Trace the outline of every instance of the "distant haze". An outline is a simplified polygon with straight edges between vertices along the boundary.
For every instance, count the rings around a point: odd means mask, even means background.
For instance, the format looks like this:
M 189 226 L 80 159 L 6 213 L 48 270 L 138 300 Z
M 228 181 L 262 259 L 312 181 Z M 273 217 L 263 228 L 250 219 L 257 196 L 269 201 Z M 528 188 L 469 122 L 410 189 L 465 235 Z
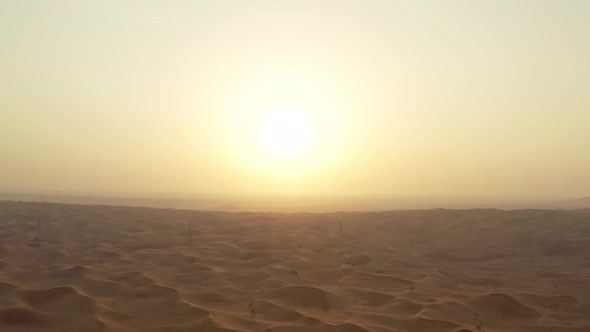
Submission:
M 222 1 L 40 1 L 0 0 L 0 192 L 78 194 L 156 197 L 180 195 L 277 195 L 371 197 L 439 197 L 569 199 L 590 196 L 590 1 L 505 1 Z M 311 133 L 304 137 L 311 150 L 297 160 L 265 155 L 255 141 L 258 119 L 264 111 L 284 107 L 305 113 Z M 271 147 L 281 153 L 299 143 L 296 139 Z
M 590 209 L 590 197 L 572 200 L 542 200 L 506 198 L 502 199 L 488 199 L 465 197 L 460 198 L 420 197 L 368 198 L 364 197 L 286 196 L 275 195 L 269 196 L 257 196 L 253 195 L 239 196 L 206 195 L 202 197 L 185 198 L 131 197 L 121 197 L 70 195 L 24 194 L 13 193 L 6 194 L 0 193 L 0 201 L 30 201 L 56 203 L 126 206 L 199 210 L 207 210 L 231 212 L 310 212 L 317 213 L 343 211 L 375 211 L 429 209 L 502 209 L 507 210 L 530 209 Z

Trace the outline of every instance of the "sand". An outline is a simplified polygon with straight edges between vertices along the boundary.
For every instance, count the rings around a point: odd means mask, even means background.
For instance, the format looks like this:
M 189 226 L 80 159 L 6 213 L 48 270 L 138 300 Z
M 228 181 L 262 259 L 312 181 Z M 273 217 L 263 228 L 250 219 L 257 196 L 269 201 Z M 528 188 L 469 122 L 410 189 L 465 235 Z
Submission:
M 355 332 L 359 331 L 445 332 L 487 331 L 590 332 L 590 210 L 566 211 L 530 210 L 509 211 L 493 210 L 437 210 L 317 214 L 239 213 L 39 203 L 0 202 L 0 331 L 204 331 L 312 331 Z

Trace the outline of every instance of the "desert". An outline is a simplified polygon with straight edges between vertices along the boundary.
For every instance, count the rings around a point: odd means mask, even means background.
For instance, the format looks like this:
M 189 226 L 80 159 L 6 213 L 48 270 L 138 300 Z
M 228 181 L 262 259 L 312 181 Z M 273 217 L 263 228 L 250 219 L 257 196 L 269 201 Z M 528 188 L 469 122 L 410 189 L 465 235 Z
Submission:
M 590 332 L 590 42 L 590 1 L 584 0 L 166 0 L 0 0 L 0 332 Z
M 196 331 L 287 332 L 291 331 L 458 332 L 477 331 L 590 332 L 590 210 L 511 210 L 481 209 L 459 210 L 437 209 L 376 212 L 313 213 L 225 212 L 4 201 L 0 203 L 0 330 L 13 332 L 38 331 Z

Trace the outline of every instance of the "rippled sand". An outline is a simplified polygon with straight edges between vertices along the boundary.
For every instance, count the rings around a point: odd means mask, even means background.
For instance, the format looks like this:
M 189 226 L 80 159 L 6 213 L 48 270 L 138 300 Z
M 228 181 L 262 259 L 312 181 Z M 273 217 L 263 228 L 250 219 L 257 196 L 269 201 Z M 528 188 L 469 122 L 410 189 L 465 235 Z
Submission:
M 399 331 L 408 332 L 483 331 L 590 332 L 590 211 L 496 210 L 439 210 L 317 214 L 233 213 L 141 208 L 33 203 L 0 202 L 0 331 L 271 331 L 276 332 L 299 331 Z

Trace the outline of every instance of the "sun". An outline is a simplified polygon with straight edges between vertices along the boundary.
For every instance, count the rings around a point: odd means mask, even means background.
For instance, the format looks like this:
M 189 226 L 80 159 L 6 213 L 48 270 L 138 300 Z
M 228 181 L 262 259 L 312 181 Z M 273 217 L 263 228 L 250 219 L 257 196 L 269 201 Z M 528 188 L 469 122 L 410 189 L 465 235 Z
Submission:
M 265 113 L 261 118 L 257 131 L 257 143 L 260 149 L 266 153 L 276 158 L 289 160 L 301 158 L 312 150 L 317 138 L 316 128 L 310 118 L 304 111 L 293 106 L 280 106 L 272 109 Z

